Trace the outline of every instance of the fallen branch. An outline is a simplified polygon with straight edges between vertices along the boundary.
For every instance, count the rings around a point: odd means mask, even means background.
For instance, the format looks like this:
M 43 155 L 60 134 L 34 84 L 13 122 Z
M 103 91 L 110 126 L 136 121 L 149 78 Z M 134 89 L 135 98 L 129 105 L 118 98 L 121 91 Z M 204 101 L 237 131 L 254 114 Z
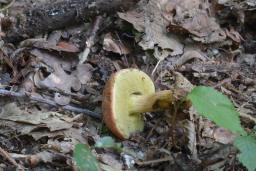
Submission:
M 166 157 L 158 159 L 146 161 L 136 161 L 136 164 L 139 164 L 137 165 L 142 166 L 154 164 L 158 164 L 159 163 L 169 161 L 172 165 L 174 163 L 174 159 L 170 156 L 169 156 L 167 157 Z
M 95 43 L 96 36 L 101 24 L 103 19 L 101 16 L 97 16 L 93 25 L 90 36 L 89 37 L 86 42 L 86 46 L 85 50 L 84 50 L 79 58 L 79 63 L 82 64 L 86 61 L 88 56 L 90 52 L 92 47 Z
M 13 159 L 9 153 L 0 147 L 0 155 L 1 155 L 6 159 L 12 164 L 18 168 L 18 170 L 23 171 L 25 171 L 24 166 L 23 166 L 19 164 Z
M 36 35 L 59 29 L 76 24 L 83 22 L 86 19 L 100 15 L 106 13 L 114 13 L 117 11 L 122 11 L 128 9 L 135 4 L 139 0 L 129 0 L 125 1 L 121 0 L 63 0 L 53 3 L 47 4 L 28 10 L 16 17 L 16 21 L 12 24 L 11 28 L 7 28 L 3 31 L 5 31 L 6 35 L 3 39 L 8 42 L 15 42 L 20 41 L 26 38 L 32 37 Z
M 18 92 L 10 91 L 2 89 L 0 89 L 0 96 L 18 97 L 23 98 L 30 98 L 28 99 L 43 103 L 53 106 L 57 107 L 61 107 L 62 109 L 71 111 L 77 113 L 81 113 L 85 114 L 89 116 L 91 116 L 98 119 L 101 119 L 101 115 L 98 113 L 91 111 L 87 109 L 75 107 L 70 105 L 61 106 L 59 105 L 55 102 L 51 100 L 44 98 L 41 96 L 32 93 L 26 92 Z

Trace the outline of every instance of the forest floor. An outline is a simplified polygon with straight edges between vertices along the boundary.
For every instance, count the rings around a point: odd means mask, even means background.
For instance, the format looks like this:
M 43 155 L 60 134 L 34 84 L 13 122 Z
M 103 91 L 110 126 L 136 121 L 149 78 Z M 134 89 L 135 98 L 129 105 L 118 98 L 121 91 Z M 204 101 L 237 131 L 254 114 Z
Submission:
M 56 19 L 54 28 L 34 28 L 37 23 L 52 24 L 46 17 L 29 25 L 29 31 L 22 33 L 18 31 L 19 38 L 8 36 L 13 34 L 10 27 L 16 27 L 25 20 L 21 14 L 31 17 L 37 17 L 41 15 L 43 10 L 28 15 L 27 11 L 35 9 L 45 9 L 57 3 L 71 0 L 58 1 L 42 0 L 0 0 L 1 9 L 0 22 L 0 97 L 0 170 L 15 170 L 16 168 L 30 170 L 78 170 L 73 158 L 73 151 L 76 144 L 80 143 L 89 145 L 93 153 L 96 157 L 102 170 L 161 170 L 165 171 L 194 170 L 247 170 L 237 159 L 238 151 L 232 145 L 234 135 L 226 129 L 218 127 L 212 122 L 198 115 L 192 110 L 178 111 L 177 116 L 173 121 L 173 110 L 148 113 L 144 114 L 145 124 L 144 131 L 133 135 L 128 140 L 120 140 L 113 135 L 101 119 L 102 113 L 101 105 L 104 86 L 112 73 L 125 68 L 137 68 L 148 74 L 154 82 L 157 90 L 172 89 L 176 86 L 186 88 L 191 85 L 211 86 L 229 97 L 240 114 L 241 123 L 248 131 L 255 130 L 256 106 L 256 2 L 252 0 L 142 0 L 127 10 L 114 11 L 88 17 L 84 15 L 84 20 L 76 23 L 67 23 L 64 28 Z M 133 153 L 122 152 L 106 148 L 94 148 L 95 143 L 105 136 L 110 136 L 124 148 Z M 59 15 L 53 11 L 48 11 L 50 16 Z M 77 16 L 72 16 L 71 20 L 75 20 Z M 58 11 L 64 10 L 62 5 Z

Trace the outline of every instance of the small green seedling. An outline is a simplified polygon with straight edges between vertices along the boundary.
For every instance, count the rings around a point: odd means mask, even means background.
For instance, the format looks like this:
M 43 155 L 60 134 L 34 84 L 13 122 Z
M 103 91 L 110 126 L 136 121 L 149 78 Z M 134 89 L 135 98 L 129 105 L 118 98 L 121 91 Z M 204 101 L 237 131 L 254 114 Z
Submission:
M 100 170 L 99 164 L 95 156 L 92 154 L 90 149 L 88 145 L 82 144 L 78 144 L 75 146 L 74 155 L 74 160 L 76 163 L 80 171 L 100 171 L 101 169 Z
M 206 117 L 214 122 L 219 126 L 223 127 L 229 130 L 237 135 L 234 142 L 235 147 L 239 148 L 240 153 L 238 156 L 239 161 L 245 166 L 246 166 L 249 171 L 255 171 L 256 167 L 256 140 L 255 136 L 251 135 L 247 135 L 246 131 L 242 127 L 240 123 L 239 114 L 235 109 L 234 105 L 232 103 L 226 96 L 210 87 L 198 86 L 193 89 L 188 95 L 187 98 L 191 101 L 193 106 L 197 111 L 201 115 Z

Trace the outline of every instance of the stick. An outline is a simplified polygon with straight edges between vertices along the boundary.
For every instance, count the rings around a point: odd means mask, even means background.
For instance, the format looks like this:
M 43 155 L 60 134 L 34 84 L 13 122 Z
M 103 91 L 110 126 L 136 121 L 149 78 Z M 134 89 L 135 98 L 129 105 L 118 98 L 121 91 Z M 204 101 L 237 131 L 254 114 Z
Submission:
M 3 39 L 7 42 L 13 43 L 30 37 L 66 27 L 83 22 L 86 19 L 100 15 L 106 13 L 110 14 L 119 11 L 127 10 L 128 9 L 135 4 L 139 0 L 125 0 L 127 1 L 119 0 L 64 0 L 42 5 L 38 7 L 32 9 L 28 9 L 24 12 L 18 16 L 16 16 L 16 21 L 12 24 L 11 28 L 5 30 L 6 35 Z
M 12 164 L 18 168 L 19 170 L 24 171 L 25 171 L 24 166 L 23 166 L 19 164 L 13 159 L 9 153 L 0 147 L 0 154 L 5 158 Z
M 100 27 L 101 22 L 102 24 L 102 19 L 104 19 L 100 16 L 97 16 L 93 25 L 93 27 L 90 33 L 90 35 L 86 42 L 86 47 L 84 51 L 82 52 L 81 57 L 79 61 L 80 64 L 82 64 L 86 61 L 89 54 L 91 50 L 91 48 L 95 43 L 96 36 L 98 31 Z
M 31 93 L 25 92 L 18 92 L 10 91 L 2 89 L 0 89 L 0 96 L 18 97 L 23 98 L 30 98 L 28 99 L 43 103 L 53 106 L 57 107 L 61 107 L 62 109 L 71 111 L 77 113 L 81 113 L 85 114 L 89 116 L 91 116 L 98 119 L 101 119 L 101 115 L 98 113 L 91 111 L 87 109 L 75 107 L 70 105 L 61 106 L 57 104 L 57 103 L 53 101 Z
M 166 157 L 158 159 L 146 161 L 141 161 L 143 162 L 139 161 L 136 161 L 136 162 L 139 166 L 143 166 L 153 164 L 155 164 L 168 161 L 172 162 L 173 160 L 174 159 L 170 156 Z

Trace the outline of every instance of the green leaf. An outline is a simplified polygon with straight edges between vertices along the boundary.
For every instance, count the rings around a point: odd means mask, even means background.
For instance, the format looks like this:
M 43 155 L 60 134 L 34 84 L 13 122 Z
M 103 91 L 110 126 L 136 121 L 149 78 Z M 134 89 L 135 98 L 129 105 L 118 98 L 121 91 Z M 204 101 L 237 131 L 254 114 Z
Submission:
M 109 136 L 106 136 L 101 138 L 95 143 L 95 147 L 102 148 L 111 148 L 117 150 L 121 150 L 121 145 L 120 143 L 116 143 L 114 139 L 113 138 Z
M 240 154 L 238 156 L 239 161 L 245 166 L 246 166 L 249 171 L 255 171 L 256 167 L 256 141 L 255 137 L 251 136 L 239 136 L 235 138 L 234 145 L 240 150 Z
M 228 97 L 210 87 L 201 86 L 197 86 L 199 87 L 195 87 L 188 95 L 187 98 L 191 101 L 193 106 L 194 106 L 198 113 L 206 117 L 214 122 L 219 126 L 226 128 L 234 133 L 237 133 L 242 135 L 246 135 L 245 131 L 242 127 L 240 123 L 239 114 L 232 103 L 228 98 Z
M 90 148 L 86 145 L 82 144 L 78 144 L 75 146 L 74 155 L 74 159 L 78 166 L 80 171 L 100 171 L 100 168 L 97 160 L 93 154 L 91 153 Z

